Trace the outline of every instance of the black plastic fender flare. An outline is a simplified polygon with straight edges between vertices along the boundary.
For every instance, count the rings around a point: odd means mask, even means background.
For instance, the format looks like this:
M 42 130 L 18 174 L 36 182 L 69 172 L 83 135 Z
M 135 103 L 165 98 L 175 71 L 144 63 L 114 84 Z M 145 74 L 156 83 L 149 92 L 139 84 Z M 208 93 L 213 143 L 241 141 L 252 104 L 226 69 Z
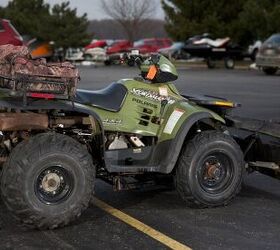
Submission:
M 211 114 L 212 113 L 204 112 L 200 112 L 198 113 L 192 114 L 184 123 L 181 127 L 176 136 L 173 140 L 171 140 L 168 146 L 169 150 L 166 156 L 162 161 L 160 165 L 160 169 L 159 172 L 168 174 L 171 173 L 174 168 L 176 164 L 186 137 L 192 126 L 197 122 L 203 119 L 207 119 L 208 118 L 216 120 Z

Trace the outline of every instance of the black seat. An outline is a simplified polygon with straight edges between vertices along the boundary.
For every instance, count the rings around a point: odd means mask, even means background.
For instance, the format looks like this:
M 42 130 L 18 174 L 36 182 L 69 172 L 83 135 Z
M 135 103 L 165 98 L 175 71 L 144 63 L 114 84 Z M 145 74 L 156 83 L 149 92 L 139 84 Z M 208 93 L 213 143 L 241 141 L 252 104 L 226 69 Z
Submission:
M 127 91 L 126 87 L 119 83 L 112 83 L 112 84 L 102 90 L 94 91 L 79 89 L 77 90 L 76 95 L 75 101 L 79 103 L 90 105 L 107 110 L 115 112 L 118 112 L 121 108 L 124 99 L 127 93 Z

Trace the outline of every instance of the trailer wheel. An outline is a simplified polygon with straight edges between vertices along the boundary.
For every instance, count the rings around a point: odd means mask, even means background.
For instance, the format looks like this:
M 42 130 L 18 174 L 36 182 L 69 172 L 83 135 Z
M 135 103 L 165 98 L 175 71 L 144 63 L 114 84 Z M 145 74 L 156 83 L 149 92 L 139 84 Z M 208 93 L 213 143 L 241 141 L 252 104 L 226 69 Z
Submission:
M 109 60 L 105 60 L 104 63 L 105 66 L 109 66 L 112 65 L 112 61 L 108 59 Z
M 224 59 L 225 68 L 228 69 L 234 69 L 235 65 L 235 63 L 234 59 L 233 59 L 229 57 L 228 57 Z
M 263 72 L 267 75 L 272 75 L 276 74 L 276 73 L 278 69 L 277 67 L 263 67 Z
M 20 143 L 12 152 L 4 167 L 1 179 L 1 190 L 4 203 L 16 218 L 31 228 L 48 229 L 52 229 L 64 226 L 79 217 L 88 206 L 93 193 L 95 174 L 95 169 L 91 157 L 85 148 L 72 138 L 64 135 L 52 133 L 44 133 L 33 137 L 29 141 Z
M 206 63 L 209 69 L 213 69 L 216 68 L 216 64 L 215 60 L 211 58 L 207 58 Z
M 201 208 L 208 207 L 214 207 L 228 204 L 235 196 L 240 191 L 243 171 L 244 171 L 243 154 L 236 142 L 231 137 L 220 132 L 208 131 L 197 135 L 190 141 L 186 144 L 181 153 L 176 170 L 175 179 L 176 188 L 182 198 L 188 205 Z

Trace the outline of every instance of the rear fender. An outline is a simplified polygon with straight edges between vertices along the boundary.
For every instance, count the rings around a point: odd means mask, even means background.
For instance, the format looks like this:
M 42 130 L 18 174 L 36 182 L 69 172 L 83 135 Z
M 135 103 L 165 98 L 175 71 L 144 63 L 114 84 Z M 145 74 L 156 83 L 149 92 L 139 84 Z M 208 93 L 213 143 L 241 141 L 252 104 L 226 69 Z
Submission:
M 100 135 L 101 141 L 101 159 L 104 155 L 104 130 L 101 118 L 99 116 L 94 110 L 87 106 L 82 104 L 69 101 L 47 100 L 41 100 L 41 99 L 28 103 L 28 105 L 23 105 L 22 99 L 12 99 L 4 99 L 0 100 L 0 108 L 13 109 L 22 111 L 51 110 L 60 110 L 72 112 L 76 112 L 87 115 L 89 116 L 93 128 L 95 128 L 101 136 Z

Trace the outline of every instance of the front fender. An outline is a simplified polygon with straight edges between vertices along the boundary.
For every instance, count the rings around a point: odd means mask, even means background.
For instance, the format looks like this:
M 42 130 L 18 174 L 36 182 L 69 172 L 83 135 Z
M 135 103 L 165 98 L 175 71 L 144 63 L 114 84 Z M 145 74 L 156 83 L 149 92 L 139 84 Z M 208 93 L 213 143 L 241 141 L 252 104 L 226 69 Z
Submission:
M 160 172 L 163 173 L 167 173 L 165 174 L 171 173 L 176 164 L 186 137 L 192 126 L 199 121 L 203 119 L 212 119 L 222 123 L 226 123 L 224 121 L 221 117 L 214 113 L 209 111 L 209 113 L 206 109 L 203 111 L 196 112 L 190 115 L 182 122 L 180 127 L 176 132 L 176 134 L 172 139 L 168 140 L 168 146 L 169 150 L 168 151 L 165 155 L 164 159 L 162 159 L 160 166 Z M 167 140 L 165 143 L 166 144 Z

